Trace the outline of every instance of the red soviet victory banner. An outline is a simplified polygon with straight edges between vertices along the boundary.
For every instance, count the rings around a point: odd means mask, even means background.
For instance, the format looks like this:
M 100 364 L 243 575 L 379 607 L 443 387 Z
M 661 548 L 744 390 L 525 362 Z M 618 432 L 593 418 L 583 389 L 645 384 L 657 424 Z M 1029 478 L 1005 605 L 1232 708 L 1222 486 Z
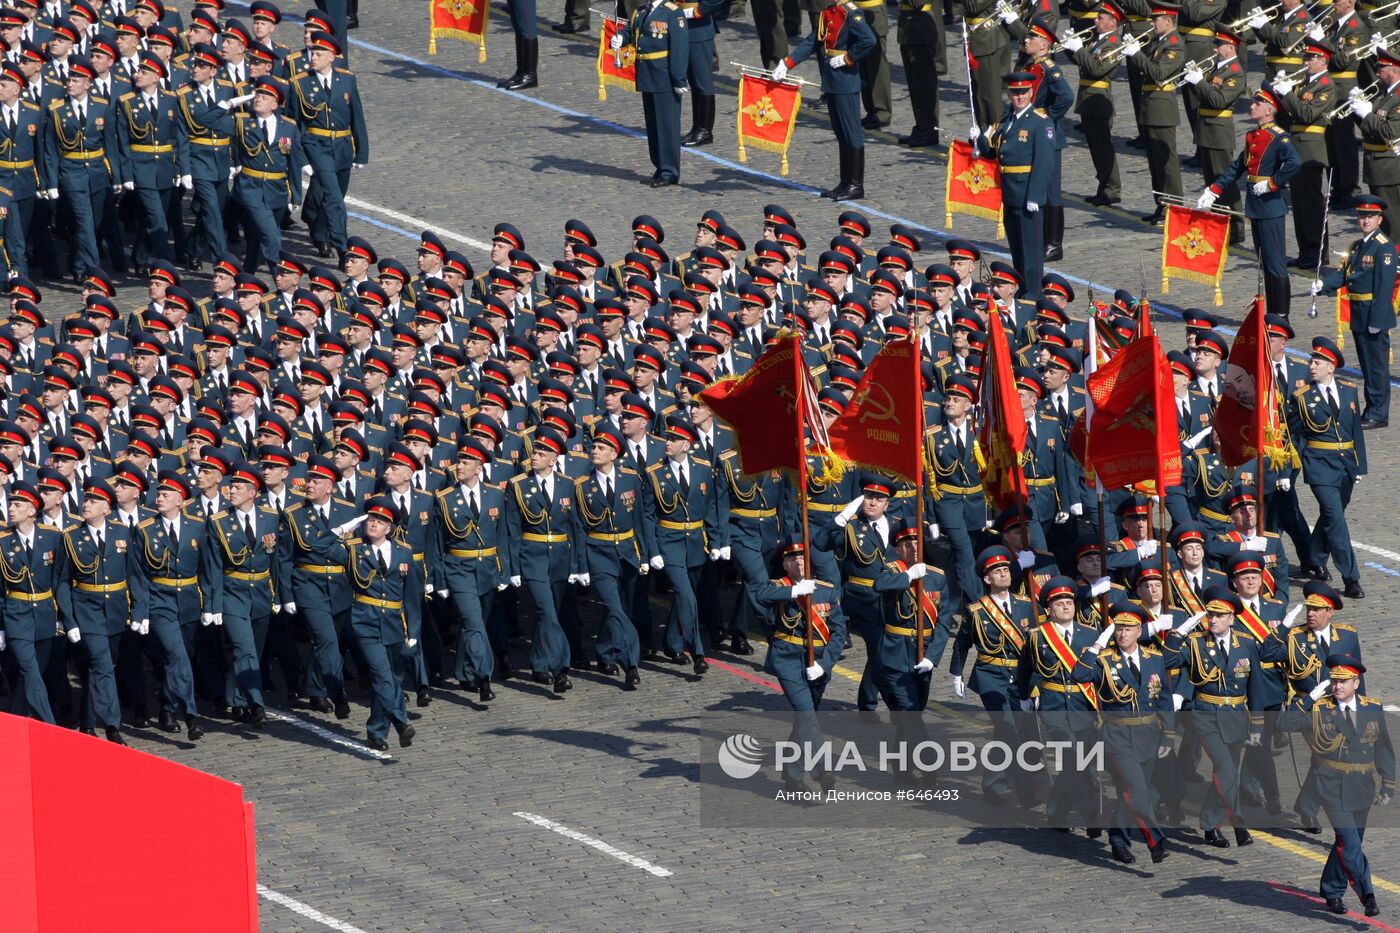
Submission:
M 634 44 L 625 45 L 616 50 L 611 48 L 611 38 L 625 28 L 626 21 L 603 15 L 600 33 L 597 66 L 599 79 L 598 94 L 599 100 L 606 100 L 606 87 L 610 85 L 620 87 L 630 91 L 635 91 L 636 73 L 636 49 Z
M 1170 279 L 1175 278 L 1214 286 L 1214 306 L 1222 306 L 1223 298 L 1220 283 L 1228 253 L 1229 237 L 1229 215 L 1198 210 L 1180 205 L 1168 205 L 1163 232 L 1161 267 L 1162 278 L 1161 289 L 1164 294 L 1168 293 Z
M 455 38 L 479 46 L 479 63 L 487 60 L 485 37 L 489 8 L 489 0 L 430 0 L 430 34 L 429 55 L 436 54 L 438 37 Z
M 870 362 L 845 411 L 828 429 L 832 452 L 841 459 L 894 474 L 912 483 L 919 483 L 921 452 L 921 376 L 918 344 L 908 340 L 896 340 L 884 346 Z
M 1256 296 L 1253 306 L 1236 336 L 1224 371 L 1223 390 L 1214 418 L 1221 459 L 1226 466 L 1237 467 L 1255 460 L 1262 450 L 1276 468 L 1282 464 L 1286 456 L 1284 438 L 1276 401 L 1272 367 L 1268 361 L 1268 341 L 1265 329 L 1265 303 L 1262 296 Z
M 986 158 L 975 155 L 972 144 L 965 140 L 953 140 L 948 150 L 948 166 L 945 182 L 945 229 L 952 229 L 954 213 L 958 213 L 998 221 L 997 240 L 1005 237 L 1002 209 L 1002 201 L 999 166 L 995 158 Z
M 1104 488 L 1115 488 L 1150 482 L 1158 483 L 1158 488 L 1180 484 L 1182 468 L 1170 369 L 1155 334 L 1131 342 L 1086 381 L 1086 391 L 1092 399 L 1093 413 L 1084 450 Z
M 988 319 L 989 328 L 979 386 L 979 436 L 976 450 L 977 464 L 988 496 L 1002 510 L 1018 503 L 1026 488 L 1021 462 L 1026 440 L 1026 424 L 1015 382 L 1013 362 L 1001 314 L 991 314 Z
M 747 146 L 767 151 L 781 154 L 781 175 L 787 176 L 789 172 L 788 154 L 801 101 L 801 85 L 790 81 L 777 81 L 759 74 L 745 72 L 740 75 L 737 120 L 739 162 L 747 162 Z
M 745 473 L 753 474 L 775 469 L 800 470 L 804 463 L 804 432 L 801 427 L 806 410 L 798 407 L 806 388 L 801 379 L 802 359 L 796 334 L 778 340 L 762 354 L 749 371 L 740 377 L 721 380 L 699 394 L 706 404 L 733 429 Z

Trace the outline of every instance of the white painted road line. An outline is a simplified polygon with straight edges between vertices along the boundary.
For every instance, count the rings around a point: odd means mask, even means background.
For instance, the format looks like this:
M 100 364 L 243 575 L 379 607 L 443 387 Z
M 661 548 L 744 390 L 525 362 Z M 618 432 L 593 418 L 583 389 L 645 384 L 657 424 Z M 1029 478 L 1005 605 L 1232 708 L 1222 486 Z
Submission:
M 1391 561 L 1400 564 L 1400 552 L 1389 550 L 1358 542 L 1353 539 L 1352 544 L 1355 549 L 1370 553 Z
M 330 916 L 302 902 L 262 885 L 258 883 L 257 891 L 260 896 L 299 915 L 340 933 L 367 933 L 360 928 Z M 272 925 L 260 924 L 266 928 Z
M 380 206 L 355 197 L 347 196 L 343 199 L 347 206 L 375 212 L 389 218 L 419 229 L 431 229 L 440 236 L 465 244 L 475 249 L 490 251 L 491 244 L 441 227 L 437 225 L 401 212 Z
M 643 870 L 657 877 L 668 877 L 673 875 L 672 871 L 621 850 L 607 843 L 567 827 L 547 818 L 529 812 L 515 811 L 513 815 L 553 832 L 582 843 L 632 866 Z
M 304 730 L 330 743 L 367 758 L 382 761 L 395 761 L 394 757 L 387 753 L 370 748 L 358 741 L 349 739 L 333 732 L 312 721 L 291 713 L 267 709 L 266 713 L 268 720 L 288 724 Z

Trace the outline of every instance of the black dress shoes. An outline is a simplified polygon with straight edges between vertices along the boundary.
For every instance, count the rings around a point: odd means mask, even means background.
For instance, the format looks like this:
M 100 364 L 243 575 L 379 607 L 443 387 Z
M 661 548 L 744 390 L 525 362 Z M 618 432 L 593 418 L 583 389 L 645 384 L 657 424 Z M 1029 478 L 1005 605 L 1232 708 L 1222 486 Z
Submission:
M 572 688 L 572 684 L 568 676 L 567 672 L 561 672 L 554 678 L 553 685 L 553 692 L 561 695 Z
M 1326 901 L 1326 906 L 1329 911 L 1335 914 L 1345 914 L 1347 910 L 1341 898 L 1328 898 Z
M 350 706 L 346 697 L 343 694 L 334 704 L 334 714 L 337 720 L 347 719 L 350 715 Z
M 536 671 L 532 673 L 532 679 L 534 683 L 541 684 L 549 684 L 554 680 L 548 672 L 540 671 Z
M 1363 896 L 1362 900 L 1366 917 L 1373 917 L 1379 915 L 1380 911 L 1374 893 Z
M 478 682 L 477 687 L 479 700 L 484 703 L 489 702 L 495 698 L 494 692 L 491 688 L 490 678 L 483 677 Z
M 382 751 L 387 751 L 388 745 L 384 739 L 371 737 L 367 739 L 366 745 L 373 750 Z
M 166 709 L 162 709 L 159 714 L 158 719 L 158 725 L 161 730 L 166 732 L 175 733 L 181 732 L 181 726 L 179 722 L 170 711 Z
M 418 688 L 416 696 L 416 707 L 421 708 L 428 707 L 432 702 L 432 697 L 428 688 Z
M 125 740 L 119 728 L 113 727 L 106 727 L 105 734 L 107 740 L 115 744 L 125 746 L 128 744 Z
M 1136 860 L 1130 849 L 1124 846 L 1114 844 L 1111 848 L 1111 855 L 1114 860 L 1127 864 L 1133 864 Z
M 615 664 L 604 662 L 600 660 L 597 664 L 597 669 L 599 673 L 606 675 L 616 675 L 619 669 Z
M 266 713 L 264 707 L 260 705 L 253 705 L 249 710 L 247 720 L 249 724 L 258 727 L 262 727 L 267 722 Z
M 1166 859 L 1170 853 L 1167 847 L 1166 839 L 1164 838 L 1154 847 L 1150 849 L 1151 861 L 1155 864 L 1159 863 Z
M 308 701 L 311 709 L 316 712 L 324 714 L 333 712 L 333 704 L 327 697 L 311 697 Z
M 1345 584 L 1343 595 L 1350 599 L 1365 599 L 1365 594 L 1358 581 L 1350 581 Z
M 626 672 L 626 677 L 624 685 L 624 689 L 630 691 L 636 690 L 640 680 L 639 672 L 637 667 L 629 667 Z
M 743 656 L 749 656 L 753 654 L 754 650 L 747 638 L 743 633 L 736 632 L 732 635 L 731 642 L 731 651 L 735 654 Z
M 197 717 L 191 716 L 186 718 L 186 731 L 188 738 L 192 741 L 198 741 L 206 734 L 204 729 L 200 724 Z
M 407 748 L 413 744 L 413 739 L 416 734 L 415 727 L 411 724 L 400 724 L 396 723 L 395 727 L 398 734 L 400 747 Z
M 1205 832 L 1204 837 L 1206 843 L 1217 848 L 1230 848 L 1229 840 L 1218 830 L 1213 829 Z
M 709 665 L 706 659 L 702 656 L 696 656 L 693 662 L 693 671 L 696 676 L 701 676 L 708 671 Z
M 671 186 L 675 186 L 679 184 L 678 178 L 667 176 L 661 176 L 652 180 L 649 184 L 650 187 L 657 188 Z
M 496 658 L 496 676 L 503 681 L 509 679 L 513 676 L 514 670 L 508 653 L 503 652 Z
M 1254 840 L 1248 830 L 1243 827 L 1236 827 L 1234 831 L 1235 838 L 1237 847 L 1244 847 L 1252 844 Z

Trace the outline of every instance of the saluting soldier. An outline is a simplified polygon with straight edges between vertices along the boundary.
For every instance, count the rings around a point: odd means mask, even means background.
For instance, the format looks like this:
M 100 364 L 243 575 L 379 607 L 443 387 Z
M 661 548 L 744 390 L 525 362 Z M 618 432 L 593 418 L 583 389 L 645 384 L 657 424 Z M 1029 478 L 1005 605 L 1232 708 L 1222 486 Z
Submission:
M 410 747 L 417 731 L 407 718 L 400 671 L 411 667 L 410 654 L 420 638 L 424 585 L 423 568 L 407 546 L 394 539 L 393 532 L 403 518 L 387 496 L 375 496 L 365 505 L 363 538 L 346 538 L 343 545 L 346 576 L 353 593 L 350 627 L 370 672 L 373 693 L 370 714 L 367 724 L 367 746 L 380 751 L 387 749 L 386 735 L 391 722 L 397 733 L 400 747 Z
M 1234 157 L 1236 137 L 1233 115 L 1235 103 L 1247 87 L 1246 73 L 1238 54 L 1242 41 L 1241 36 L 1223 26 L 1218 26 L 1215 33 L 1214 46 L 1215 57 L 1209 68 L 1188 68 L 1182 79 L 1193 90 L 1197 106 L 1193 125 L 1197 153 L 1206 183 L 1212 183 L 1221 175 Z M 1240 199 L 1238 188 L 1232 185 L 1221 194 L 1220 203 L 1227 208 L 1237 211 Z M 1244 242 L 1243 220 L 1233 215 L 1230 219 L 1230 241 L 1232 245 Z
M 1324 225 L 1324 172 L 1330 164 L 1325 134 L 1334 100 L 1334 89 L 1328 71 L 1328 62 L 1335 49 L 1325 40 L 1307 39 L 1303 51 L 1303 75 L 1296 88 L 1290 74 L 1274 78 L 1273 89 L 1282 104 L 1281 119 L 1290 133 L 1301 160 L 1301 167 L 1290 181 L 1295 236 L 1299 246 L 1298 255 L 1289 265 L 1300 269 L 1315 269 L 1328 250 Z
M 822 196 L 838 201 L 857 200 L 864 197 L 864 141 L 857 97 L 863 86 L 862 76 L 867 58 L 876 54 L 884 61 L 882 42 L 866 19 L 867 13 L 850 0 L 820 0 L 823 6 L 815 27 L 789 55 L 773 68 L 774 79 L 782 80 L 791 68 L 820 51 L 819 68 L 823 96 L 832 128 L 837 140 L 841 179 L 835 187 L 822 192 Z
M 651 179 L 642 182 L 654 188 L 679 184 L 680 160 L 679 101 L 690 89 L 686 76 L 689 64 L 689 42 L 685 15 L 679 6 L 670 0 L 651 0 L 648 4 L 638 6 L 624 27 L 613 36 L 611 44 L 615 54 L 627 44 L 634 45 L 636 54 L 636 89 L 642 93 L 650 159 L 656 170 Z
M 1039 214 L 1050 195 L 1055 158 L 1056 132 L 1050 117 L 1032 106 L 1036 80 L 1029 72 L 1019 71 L 1004 77 L 1009 101 L 998 124 L 985 130 L 976 126 L 972 135 L 973 146 L 984 154 L 995 153 L 1002 173 L 1003 217 L 1013 264 L 1027 286 L 1026 297 L 1037 297 L 1044 264 L 1044 226 Z
M 1287 269 L 1284 219 L 1288 212 L 1288 203 L 1281 191 L 1302 165 L 1289 134 L 1273 121 L 1282 107 L 1281 99 L 1270 89 L 1260 89 L 1252 98 L 1249 115 L 1258 127 L 1246 134 L 1243 149 L 1197 200 L 1197 208 L 1209 209 L 1224 191 L 1242 181 L 1249 185 L 1245 201 L 1245 213 L 1251 223 L 1253 241 L 1263 271 L 1267 311 L 1287 317 L 1291 298 L 1291 287 Z
M 1357 892 L 1367 916 L 1377 916 L 1380 911 L 1374 894 L 1369 863 L 1361 847 L 1372 802 L 1385 806 L 1393 800 L 1396 776 L 1396 756 L 1387 728 L 1385 711 L 1379 699 L 1362 695 L 1358 683 L 1367 668 L 1355 657 L 1333 652 L 1326 660 L 1329 676 L 1306 695 L 1295 698 L 1288 712 L 1281 717 L 1280 727 L 1306 731 L 1316 770 L 1317 791 L 1334 829 L 1335 839 L 1320 879 L 1320 892 L 1330 912 L 1344 915 L 1347 911 L 1343 900 L 1348 884 Z
M 1096 32 L 1090 43 L 1071 33 L 1061 43 L 1080 71 L 1074 112 L 1079 115 L 1097 179 L 1097 191 L 1087 201 L 1100 207 L 1121 202 L 1121 185 L 1112 133 L 1114 113 L 1112 78 L 1120 63 L 1120 56 L 1114 50 L 1122 41 L 1118 30 L 1126 16 L 1114 0 L 1106 0 L 1094 15 Z
M 1180 120 L 1173 79 L 1186 63 L 1183 43 L 1176 27 L 1176 17 L 1181 8 L 1177 3 L 1151 2 L 1152 36 L 1145 44 L 1134 36 L 1124 40 L 1124 55 L 1143 73 L 1142 96 L 1139 113 L 1153 191 L 1163 195 L 1179 197 L 1183 194 L 1177 150 L 1177 130 Z M 1164 221 L 1166 201 L 1155 195 L 1155 210 L 1143 220 L 1157 226 Z
M 55 718 L 44 676 L 54 652 L 63 648 L 53 640 L 67 631 L 68 640 L 75 644 L 82 638 L 77 620 L 68 616 L 60 623 L 54 592 L 68 574 L 68 559 L 61 529 L 35 521 L 44 505 L 39 491 L 29 482 L 17 480 L 8 487 L 8 529 L 0 533 L 0 570 L 4 594 L 1 636 L 9 650 L 0 655 L 13 693 L 9 713 L 55 724 Z
M 1354 201 L 1362 238 L 1353 242 L 1342 266 L 1328 272 L 1312 289 L 1332 294 L 1344 285 L 1348 288 L 1351 312 L 1350 330 L 1357 350 L 1364 381 L 1365 408 L 1360 422 L 1363 430 L 1387 426 L 1391 390 L 1389 372 L 1391 332 L 1397 322 L 1393 297 L 1397 278 L 1397 261 L 1394 243 L 1380 228 L 1388 205 L 1382 198 L 1362 195 Z

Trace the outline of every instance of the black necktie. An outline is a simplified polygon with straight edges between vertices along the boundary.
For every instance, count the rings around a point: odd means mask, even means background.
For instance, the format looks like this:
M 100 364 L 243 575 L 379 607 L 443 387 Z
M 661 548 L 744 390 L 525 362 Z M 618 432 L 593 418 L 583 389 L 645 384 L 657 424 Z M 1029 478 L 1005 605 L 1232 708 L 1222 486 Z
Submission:
M 6 108 L 6 119 L 9 135 L 13 138 L 16 128 L 16 122 L 13 110 Z
M 242 516 L 242 520 L 244 532 L 251 547 L 254 540 L 254 535 L 252 523 L 249 515 L 245 512 Z
M 690 488 L 687 473 L 683 467 L 682 467 L 679 472 L 678 482 L 683 496 L 688 496 Z
M 1335 388 L 1329 388 L 1325 392 L 1331 413 L 1335 417 L 1339 415 L 1339 406 Z
M 1057 412 L 1058 416 L 1061 421 L 1068 421 L 1068 414 L 1063 397 L 1057 395 L 1055 399 Z
M 28 565 L 32 558 L 32 546 L 30 541 L 22 538 L 21 540 L 23 547 L 24 556 L 26 565 Z
M 468 500 L 470 511 L 474 519 L 480 519 L 480 509 L 476 491 L 474 490 L 468 490 Z
M 615 483 L 611 478 L 605 477 L 603 481 L 605 496 L 610 505 L 615 504 Z
M 167 533 L 171 543 L 171 547 L 173 551 L 178 551 L 179 547 L 179 542 L 178 533 L 174 522 L 167 522 Z
M 1136 657 L 1130 657 L 1128 660 L 1131 672 L 1135 680 L 1140 679 L 1140 672 Z
M 1221 653 L 1221 666 L 1223 667 L 1228 666 L 1228 641 L 1223 637 L 1218 640 L 1218 647 Z
M 962 431 L 954 430 L 954 443 L 957 454 L 958 460 L 961 461 L 965 459 L 966 450 L 965 441 Z
M 381 550 L 376 549 L 375 552 L 376 560 L 380 573 L 387 575 L 388 571 L 388 567 Z

